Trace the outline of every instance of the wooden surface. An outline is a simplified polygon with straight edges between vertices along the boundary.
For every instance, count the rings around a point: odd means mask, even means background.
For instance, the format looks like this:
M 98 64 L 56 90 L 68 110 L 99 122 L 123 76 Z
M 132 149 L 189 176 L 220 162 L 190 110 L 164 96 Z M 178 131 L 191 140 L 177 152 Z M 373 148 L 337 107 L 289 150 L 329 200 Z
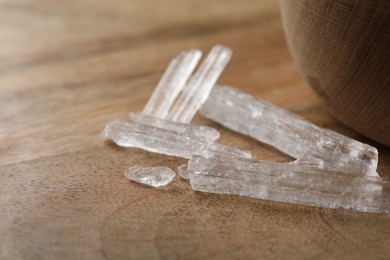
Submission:
M 161 1 L 134 1 L 118 0 L 104 1 L 0 0 L 0 243 L 0 259 L 257 259 L 261 258 L 282 259 L 390 259 L 390 216 L 299 206 L 234 196 L 199 193 L 192 191 L 188 183 L 176 177 L 170 185 L 156 190 L 127 181 L 122 172 L 131 165 L 165 165 L 174 169 L 186 160 L 149 153 L 141 150 L 119 148 L 101 138 L 101 132 L 106 122 L 116 117 L 126 117 L 129 112 L 141 110 L 171 58 L 181 50 L 197 47 L 206 52 L 216 43 L 224 44 L 234 49 L 234 56 L 219 82 L 229 84 L 295 112 L 321 126 L 332 129 L 365 142 L 370 142 L 342 125 L 329 115 L 298 74 L 289 55 L 283 34 L 277 1 L 227 1 L 223 0 Z M 256 158 L 286 162 L 291 159 L 265 145 L 232 132 L 198 116 L 194 122 L 216 127 L 222 134 L 221 142 L 252 151 Z M 390 150 L 372 143 L 378 148 L 380 156 L 379 171 L 381 176 L 390 178 Z

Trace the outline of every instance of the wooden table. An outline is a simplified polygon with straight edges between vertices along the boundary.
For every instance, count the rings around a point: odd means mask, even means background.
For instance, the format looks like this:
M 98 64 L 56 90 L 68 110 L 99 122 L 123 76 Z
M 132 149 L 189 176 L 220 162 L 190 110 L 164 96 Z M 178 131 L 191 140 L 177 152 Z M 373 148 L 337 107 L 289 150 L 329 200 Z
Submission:
M 265 201 L 242 197 L 194 192 L 187 182 L 177 177 L 166 187 L 155 189 L 129 182 L 122 173 L 130 165 L 164 165 L 174 169 L 186 160 L 146 152 L 138 149 L 119 148 L 101 137 L 103 126 L 115 117 L 126 117 L 130 111 L 138 111 L 142 109 L 171 58 L 180 51 L 196 47 L 206 52 L 216 43 L 225 44 L 234 50 L 233 58 L 219 82 L 231 85 L 293 111 L 321 126 L 329 128 L 378 147 L 380 154 L 379 172 L 382 177 L 390 177 L 390 151 L 358 135 L 337 122 L 318 101 L 297 72 L 290 57 L 283 35 L 277 1 L 242 0 L 238 1 L 210 0 L 175 1 L 77 0 L 57 1 L 47 0 L 0 0 L 0 230 L 0 259 L 204 259 L 314 258 L 325 259 L 359 259 L 390 258 L 390 218 L 385 215 L 325 209 Z M 230 131 L 197 115 L 194 122 L 215 127 L 223 134 L 220 142 L 252 151 L 256 158 L 278 161 L 287 161 L 292 159 L 265 145 Z

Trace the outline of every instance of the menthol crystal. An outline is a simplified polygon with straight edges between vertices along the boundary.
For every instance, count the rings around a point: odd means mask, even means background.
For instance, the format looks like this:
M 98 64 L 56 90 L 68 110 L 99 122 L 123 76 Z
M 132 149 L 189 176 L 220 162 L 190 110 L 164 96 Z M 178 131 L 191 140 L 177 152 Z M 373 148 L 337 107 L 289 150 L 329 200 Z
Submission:
M 378 176 L 377 172 L 378 154 L 377 149 L 330 130 L 319 127 L 297 115 L 263 100 L 257 99 L 235 88 L 224 86 L 216 86 L 203 106 L 200 112 L 204 116 L 221 124 L 226 127 L 243 134 L 248 135 L 260 141 L 270 145 L 287 154 L 297 159 L 321 159 L 324 163 L 324 167 L 331 170 L 354 173 L 360 173 L 361 175 Z
M 214 46 L 205 60 L 200 66 L 184 87 L 181 94 L 171 109 L 167 117 L 166 118 L 173 121 L 188 123 L 192 120 L 198 110 L 208 97 L 213 87 L 229 61 L 231 57 L 232 53 L 231 49 L 221 45 Z
M 175 172 L 167 167 L 160 166 L 154 167 L 144 167 L 136 165 L 129 168 L 125 171 L 125 176 L 130 180 L 143 184 L 154 187 L 158 187 L 163 186 L 171 182 L 175 176 Z
M 211 141 L 216 141 L 220 137 L 220 133 L 215 129 L 211 127 L 200 125 L 191 124 L 176 122 L 149 116 L 146 116 L 134 113 L 130 113 L 129 118 L 132 123 L 147 126 L 153 128 L 163 129 L 169 131 L 176 132 L 174 133 L 192 136 L 195 138 L 200 138 Z
M 364 176 L 358 174 L 337 172 L 310 166 L 269 162 L 244 158 L 232 158 L 215 156 L 208 158 L 194 156 L 189 162 L 188 167 L 191 185 L 194 190 L 206 192 L 233 194 L 268 200 L 331 208 L 341 208 L 367 212 L 384 213 L 390 214 L 390 185 L 388 181 L 378 177 Z
M 140 148 L 150 152 L 185 158 L 190 159 L 194 154 L 209 157 L 213 155 L 251 157 L 251 153 L 246 151 L 213 142 L 219 135 L 218 131 L 209 127 L 174 122 L 167 120 L 153 118 L 140 115 L 133 115 L 127 120 L 123 120 L 117 119 L 107 124 L 103 132 L 103 135 L 118 145 L 124 147 L 131 147 Z
M 201 51 L 195 49 L 180 53 L 177 57 L 172 60 L 155 89 L 152 95 L 149 99 L 142 113 L 144 115 L 146 115 L 160 118 L 164 118 L 167 116 L 170 109 L 176 98 L 182 90 L 191 75 L 199 60 L 201 56 Z

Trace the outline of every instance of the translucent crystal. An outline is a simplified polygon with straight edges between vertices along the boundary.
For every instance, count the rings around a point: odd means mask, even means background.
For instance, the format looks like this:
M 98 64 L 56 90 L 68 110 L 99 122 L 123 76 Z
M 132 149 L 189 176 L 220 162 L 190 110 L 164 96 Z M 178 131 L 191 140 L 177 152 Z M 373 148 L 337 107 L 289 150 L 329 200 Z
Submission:
M 185 179 L 189 179 L 190 177 L 189 178 L 188 166 L 187 164 L 183 164 L 179 166 L 178 169 L 178 173 L 181 178 Z
M 297 115 L 274 105 L 270 103 L 253 97 L 234 88 L 223 86 L 216 86 L 203 106 L 200 112 L 204 116 L 238 132 L 248 135 L 260 141 L 270 145 L 291 156 L 298 159 L 303 158 L 317 158 L 324 161 L 324 167 L 331 170 L 354 173 L 359 173 L 363 175 L 378 176 L 376 171 L 378 160 L 378 154 L 377 149 L 369 145 L 357 141 L 330 130 L 324 129 L 317 126 Z
M 230 59 L 232 52 L 230 49 L 221 45 L 216 45 L 212 49 L 207 57 L 185 86 L 180 96 L 171 109 L 167 118 L 173 121 L 189 123 L 203 103 L 205 102 L 218 78 L 224 69 Z
M 304 158 L 302 159 L 298 159 L 294 161 L 290 162 L 290 164 L 305 166 L 310 167 L 323 169 L 324 167 L 324 161 L 320 159 L 312 158 L 314 159 L 308 159 Z
M 208 146 L 214 141 L 201 137 L 197 137 L 187 132 L 179 132 L 169 129 L 160 128 L 144 124 L 136 123 L 126 120 L 117 119 L 106 125 L 103 133 L 106 138 L 110 139 L 118 145 L 125 147 L 137 147 L 152 152 L 191 159 L 192 154 L 199 154 L 204 156 L 208 156 Z M 193 125 L 188 125 L 188 127 L 193 127 Z
M 252 158 L 251 154 L 249 151 L 243 150 L 230 146 L 217 143 L 214 143 L 210 144 L 208 149 L 211 155 L 217 155 L 225 157 L 235 157 Z
M 331 208 L 341 208 L 367 212 L 385 213 L 390 214 L 390 185 L 388 181 L 377 177 L 348 173 L 344 173 L 304 166 L 285 163 L 275 163 L 243 158 L 233 158 L 215 156 L 208 158 L 195 156 L 189 161 L 188 168 L 190 175 L 190 182 L 193 189 L 198 191 L 218 193 L 234 194 L 269 200 L 315 206 Z
M 216 140 L 220 137 L 220 133 L 214 128 L 200 125 L 193 125 L 189 126 L 189 124 L 184 123 L 180 123 L 153 117 L 141 115 L 134 113 L 130 113 L 129 117 L 131 122 L 152 127 L 164 129 L 178 133 L 186 134 L 212 141 Z
M 199 108 L 207 98 L 217 79 L 225 67 L 231 56 L 231 50 L 221 45 L 216 45 L 193 76 L 187 80 L 199 59 L 201 54 L 197 49 L 182 53 L 172 61 L 144 109 L 141 115 L 132 113 L 128 120 L 115 120 L 106 125 L 103 135 L 117 144 L 126 147 L 137 147 L 152 152 L 181 157 L 190 158 L 194 153 L 207 157 L 217 154 L 222 155 L 232 155 L 250 157 L 250 153 L 242 150 L 214 143 L 219 137 L 219 132 L 212 128 L 204 126 L 196 126 L 188 125 Z M 182 92 L 175 103 L 176 97 L 184 85 Z
M 163 186 L 171 182 L 175 176 L 175 172 L 168 168 L 160 166 L 156 167 L 144 167 L 136 165 L 129 168 L 125 171 L 125 176 L 130 180 L 143 184 L 155 187 Z
M 150 98 L 143 111 L 142 114 L 161 118 L 165 118 L 168 114 L 170 108 L 178 95 L 185 85 L 198 62 L 201 56 L 201 52 L 195 49 L 189 51 L 180 53 L 177 57 L 172 60 Z
M 157 119 L 156 122 L 162 123 L 160 128 L 157 123 L 151 123 L 151 118 L 147 116 L 145 122 L 141 120 L 145 116 L 132 116 L 127 120 L 123 120 L 117 119 L 106 125 L 103 134 L 106 138 L 110 139 L 118 145 L 125 147 L 137 147 L 152 152 L 174 156 L 185 158 L 191 158 L 193 154 L 201 155 L 205 157 L 209 157 L 216 154 L 222 155 L 226 154 L 229 155 L 233 154 L 239 156 L 249 157 L 250 153 L 236 148 L 214 143 L 217 133 L 208 127 L 172 122 L 167 120 Z M 134 117 L 138 119 L 133 121 Z

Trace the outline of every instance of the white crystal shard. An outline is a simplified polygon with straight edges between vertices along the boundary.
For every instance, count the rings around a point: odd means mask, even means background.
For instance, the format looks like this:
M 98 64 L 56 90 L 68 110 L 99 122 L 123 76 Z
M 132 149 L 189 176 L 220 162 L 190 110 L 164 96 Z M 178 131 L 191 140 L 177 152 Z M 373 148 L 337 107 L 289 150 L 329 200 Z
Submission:
M 156 167 L 143 167 L 136 165 L 129 168 L 125 171 L 125 175 L 128 179 L 136 182 L 154 187 L 158 187 L 163 186 L 171 182 L 175 176 L 175 172 L 168 168 L 160 166 Z
M 189 123 L 203 103 L 205 102 L 218 78 L 224 69 L 230 59 L 232 52 L 230 49 L 221 45 L 216 45 L 212 49 L 207 57 L 185 86 L 181 94 L 169 113 L 167 119 L 178 122 Z
M 221 124 L 226 127 L 236 131 L 250 136 L 260 141 L 270 145 L 291 156 L 298 159 L 303 158 L 310 159 L 317 158 L 324 161 L 324 167 L 331 170 L 354 173 L 360 173 L 361 175 L 378 176 L 377 172 L 378 154 L 377 149 L 369 145 L 357 141 L 337 133 L 333 131 L 321 128 L 313 124 L 301 117 L 293 113 L 276 106 L 268 102 L 258 99 L 231 87 L 223 86 L 216 86 L 203 106 L 200 112 L 204 116 Z
M 152 152 L 190 159 L 193 154 L 201 155 L 205 157 L 209 157 L 217 154 L 222 156 L 232 154 L 245 157 L 250 157 L 250 153 L 236 148 L 214 143 L 215 139 L 220 135 L 217 131 L 209 127 L 172 122 L 167 120 L 157 119 L 153 124 L 153 118 L 140 115 L 133 115 L 127 120 L 123 120 L 117 119 L 107 124 L 103 132 L 104 136 L 120 146 L 127 147 L 137 147 Z
M 201 52 L 195 49 L 189 51 L 180 53 L 177 57 L 172 60 L 164 74 L 158 84 L 148 102 L 144 108 L 142 114 L 156 117 L 161 118 L 165 118 L 168 113 L 170 108 L 178 95 L 185 85 L 185 84 L 196 66 L 201 56 Z
M 376 177 L 350 173 L 344 173 L 304 166 L 285 163 L 276 163 L 243 158 L 215 157 L 206 158 L 195 156 L 189 161 L 188 168 L 190 175 L 190 182 L 193 189 L 198 191 L 218 193 L 234 194 L 269 200 L 330 208 L 341 208 L 367 212 L 383 213 L 390 214 L 390 183 L 386 180 Z
M 188 180 L 190 177 L 189 178 L 188 165 L 186 164 L 182 164 L 184 165 L 180 165 L 178 168 L 178 173 L 181 178 Z

